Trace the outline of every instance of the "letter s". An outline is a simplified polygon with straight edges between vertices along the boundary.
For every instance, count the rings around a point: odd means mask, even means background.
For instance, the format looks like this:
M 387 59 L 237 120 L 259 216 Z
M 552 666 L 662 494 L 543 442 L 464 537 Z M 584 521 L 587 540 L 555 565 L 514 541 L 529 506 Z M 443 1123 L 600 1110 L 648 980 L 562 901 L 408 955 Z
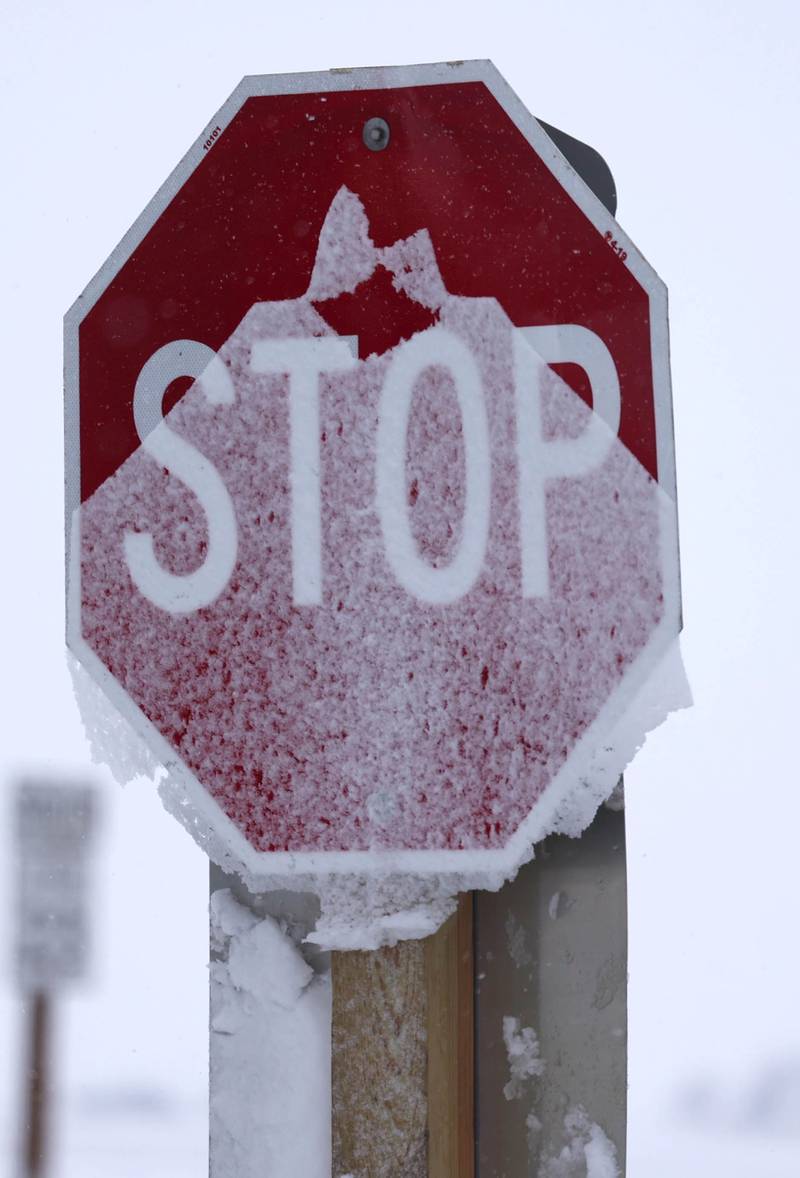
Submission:
M 236 562 L 238 540 L 235 512 L 229 492 L 215 467 L 198 449 L 169 429 L 162 416 L 162 397 L 172 381 L 184 375 L 195 378 L 211 404 L 232 404 L 235 398 L 233 383 L 225 365 L 211 348 L 194 340 L 178 340 L 163 346 L 144 364 L 136 383 L 133 406 L 134 420 L 142 446 L 153 459 L 185 484 L 197 498 L 207 517 L 208 546 L 204 562 L 193 572 L 179 576 L 163 569 L 156 558 L 151 534 L 127 531 L 124 537 L 124 551 L 131 577 L 138 590 L 159 609 L 175 614 L 188 613 L 209 605 L 227 585 Z

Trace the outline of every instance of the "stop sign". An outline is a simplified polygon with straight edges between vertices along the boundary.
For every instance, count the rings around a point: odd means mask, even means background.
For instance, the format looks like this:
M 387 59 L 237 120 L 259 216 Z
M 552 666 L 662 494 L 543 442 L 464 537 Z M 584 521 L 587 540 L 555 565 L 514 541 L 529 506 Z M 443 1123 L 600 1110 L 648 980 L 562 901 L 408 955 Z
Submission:
M 67 316 L 68 645 L 176 779 L 215 851 L 258 877 L 384 867 L 399 872 L 465 872 L 473 882 L 513 872 L 534 841 L 553 829 L 579 830 L 611 788 L 646 727 L 635 702 L 679 632 L 679 603 L 665 290 L 652 270 L 488 62 L 244 79 Z

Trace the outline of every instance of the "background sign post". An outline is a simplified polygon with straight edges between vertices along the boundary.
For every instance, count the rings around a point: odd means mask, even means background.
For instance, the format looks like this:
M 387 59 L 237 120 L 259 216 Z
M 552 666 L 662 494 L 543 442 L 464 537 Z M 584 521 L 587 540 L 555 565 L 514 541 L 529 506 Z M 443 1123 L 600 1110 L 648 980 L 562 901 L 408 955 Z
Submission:
M 28 1027 L 23 1103 L 22 1153 L 25 1178 L 41 1178 L 46 1173 L 49 1130 L 50 1051 L 55 992 L 84 976 L 89 935 L 87 911 L 87 857 L 95 819 L 94 788 L 26 780 L 17 788 L 15 810 L 16 854 L 16 965 L 19 988 L 23 994 Z

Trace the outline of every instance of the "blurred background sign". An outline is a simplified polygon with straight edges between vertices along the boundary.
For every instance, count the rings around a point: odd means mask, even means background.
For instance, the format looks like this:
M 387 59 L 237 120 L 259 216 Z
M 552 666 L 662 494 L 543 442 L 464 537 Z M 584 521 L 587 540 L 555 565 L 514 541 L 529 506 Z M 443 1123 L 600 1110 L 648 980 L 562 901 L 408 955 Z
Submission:
M 16 967 L 19 984 L 23 992 L 46 991 L 82 977 L 85 971 L 89 929 L 86 912 L 87 886 L 87 854 L 95 820 L 94 789 L 88 785 L 67 785 L 24 780 L 18 787 L 16 799 Z

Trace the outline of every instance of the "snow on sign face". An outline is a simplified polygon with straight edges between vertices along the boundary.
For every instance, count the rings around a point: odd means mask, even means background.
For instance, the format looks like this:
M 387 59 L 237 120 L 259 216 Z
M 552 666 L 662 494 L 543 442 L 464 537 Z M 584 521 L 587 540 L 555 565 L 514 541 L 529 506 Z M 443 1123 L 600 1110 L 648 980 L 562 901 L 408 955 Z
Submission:
M 73 311 L 68 325 L 72 442 L 69 622 L 70 647 L 173 775 L 214 846 L 257 877 L 376 870 L 503 878 L 546 831 L 584 826 L 651 723 L 636 715 L 636 700 L 678 635 L 679 612 L 663 294 L 635 248 L 609 249 L 605 215 L 487 63 L 244 82 L 219 117 L 211 144 L 198 146 Z M 369 152 L 359 138 L 365 119 L 378 112 L 393 131 L 385 152 Z M 506 184 L 510 150 L 520 195 Z

